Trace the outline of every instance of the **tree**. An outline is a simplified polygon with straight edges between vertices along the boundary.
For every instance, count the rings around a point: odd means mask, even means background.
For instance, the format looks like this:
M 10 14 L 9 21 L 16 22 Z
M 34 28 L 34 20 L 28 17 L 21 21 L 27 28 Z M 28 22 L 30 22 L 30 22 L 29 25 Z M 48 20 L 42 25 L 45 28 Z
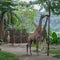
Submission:
M 60 0 L 54 0 L 52 1 L 51 2 L 51 10 L 53 14 L 59 15 L 60 13 Z
M 14 6 L 16 6 L 16 4 L 11 1 L 13 0 L 3 0 L 1 1 L 0 2 L 0 39 L 2 39 L 4 35 L 4 17 L 5 13 L 6 13 L 11 10 L 15 10 Z
M 19 7 L 18 5 L 18 11 L 15 11 L 16 14 L 20 17 L 21 21 L 18 27 L 19 28 L 21 29 L 19 30 L 26 29 L 27 31 L 28 32 L 34 31 L 35 28 L 33 24 L 31 23 L 34 21 L 34 17 L 36 13 L 35 12 L 33 5 L 31 5 L 25 2 L 20 2 L 18 3 Z M 31 28 L 31 26 L 32 26 L 32 27 Z

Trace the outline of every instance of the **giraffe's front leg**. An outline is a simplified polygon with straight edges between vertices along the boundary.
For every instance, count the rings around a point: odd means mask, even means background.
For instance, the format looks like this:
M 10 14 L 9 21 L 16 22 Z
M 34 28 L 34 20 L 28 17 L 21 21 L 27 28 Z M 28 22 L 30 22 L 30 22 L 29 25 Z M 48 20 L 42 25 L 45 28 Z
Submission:
M 28 43 L 26 46 L 27 53 L 28 55 Z
M 39 55 L 38 48 L 39 43 L 40 42 L 36 41 L 36 47 L 37 55 Z
M 31 48 L 31 42 L 30 45 L 30 55 L 32 55 Z

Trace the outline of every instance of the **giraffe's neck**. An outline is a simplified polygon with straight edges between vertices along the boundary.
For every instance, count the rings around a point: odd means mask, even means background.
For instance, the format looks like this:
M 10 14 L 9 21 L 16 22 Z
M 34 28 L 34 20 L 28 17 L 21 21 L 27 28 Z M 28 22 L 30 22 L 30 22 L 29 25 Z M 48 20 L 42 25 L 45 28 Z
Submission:
M 40 23 L 40 30 L 39 33 L 38 31 L 39 35 L 43 34 L 41 35 L 46 34 L 46 30 L 47 22 L 47 18 L 45 22 L 45 23 L 42 29 L 42 20 Z
M 43 27 L 43 30 L 45 30 L 47 25 L 47 18 Z
M 42 30 L 42 18 L 40 18 L 38 27 L 36 28 L 35 33 L 39 33 L 37 32 Z

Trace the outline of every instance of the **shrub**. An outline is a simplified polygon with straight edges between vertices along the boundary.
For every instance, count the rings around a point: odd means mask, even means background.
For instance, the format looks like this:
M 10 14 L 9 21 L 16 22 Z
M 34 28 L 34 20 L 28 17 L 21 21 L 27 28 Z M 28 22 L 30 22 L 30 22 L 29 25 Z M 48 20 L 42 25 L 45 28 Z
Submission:
M 54 31 L 51 35 L 50 42 L 52 44 L 58 44 L 58 38 L 56 33 Z
M 58 37 L 57 40 L 58 40 L 58 44 L 60 44 L 60 37 Z

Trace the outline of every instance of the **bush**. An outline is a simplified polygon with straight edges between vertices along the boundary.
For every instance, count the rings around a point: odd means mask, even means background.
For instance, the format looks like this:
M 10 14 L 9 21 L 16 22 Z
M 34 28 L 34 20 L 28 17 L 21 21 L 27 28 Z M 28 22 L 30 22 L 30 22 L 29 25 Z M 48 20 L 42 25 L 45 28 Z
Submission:
M 58 37 L 57 40 L 58 40 L 58 44 L 60 44 L 60 37 Z
M 56 33 L 54 31 L 51 35 L 50 42 L 52 44 L 58 44 L 58 38 Z

